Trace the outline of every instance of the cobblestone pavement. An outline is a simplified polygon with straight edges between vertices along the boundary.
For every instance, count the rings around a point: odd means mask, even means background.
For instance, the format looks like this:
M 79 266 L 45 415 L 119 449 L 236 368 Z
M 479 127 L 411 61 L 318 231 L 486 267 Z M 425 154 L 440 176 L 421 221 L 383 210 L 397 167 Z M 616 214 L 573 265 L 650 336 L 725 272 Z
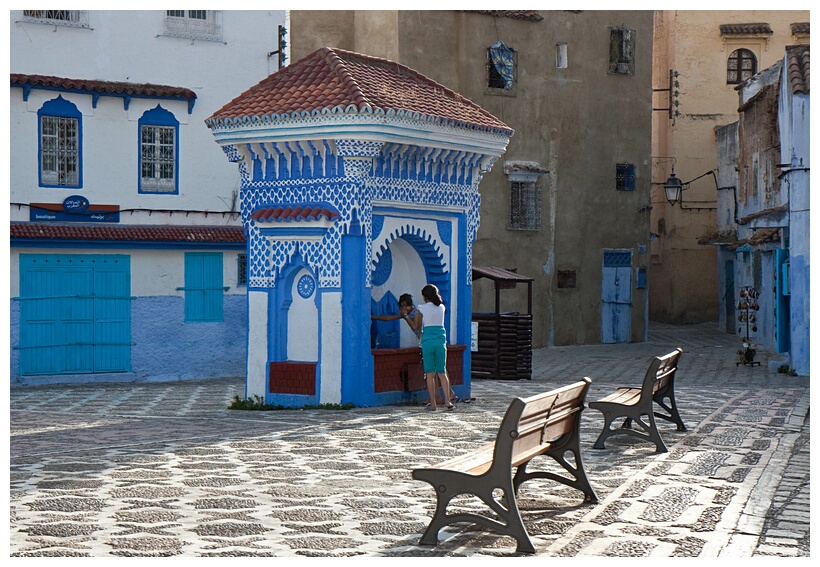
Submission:
M 435 507 L 431 486 L 411 479 L 410 470 L 462 453 L 490 440 L 512 396 L 535 394 L 589 375 L 593 381 L 588 402 L 608 394 L 614 386 L 639 384 L 651 357 L 682 346 L 676 393 L 687 432 L 661 421 L 660 431 L 670 452 L 656 455 L 653 445 L 628 438 L 609 439 L 603 451 L 591 447 L 603 423 L 600 412 L 586 409 L 581 422 L 584 466 L 600 501 L 597 505 L 583 505 L 581 493 L 543 479 L 523 484 L 518 497 L 523 518 L 539 556 L 556 557 L 792 557 L 809 555 L 809 379 L 769 371 L 764 352 L 761 366 L 736 366 L 737 337 L 718 332 L 713 325 L 675 326 L 653 325 L 648 343 L 562 347 L 534 350 L 533 380 L 511 382 L 483 380 L 474 382 L 472 403 L 458 403 L 456 411 L 431 413 L 411 405 L 347 410 L 228 411 L 231 398 L 244 391 L 241 379 L 151 383 L 27 386 L 10 389 L 10 556 L 146 557 L 165 556 L 382 557 L 516 557 L 515 540 L 466 525 L 445 528 L 435 549 L 416 545 Z M 475 503 L 466 499 L 460 506 L 474 509 Z

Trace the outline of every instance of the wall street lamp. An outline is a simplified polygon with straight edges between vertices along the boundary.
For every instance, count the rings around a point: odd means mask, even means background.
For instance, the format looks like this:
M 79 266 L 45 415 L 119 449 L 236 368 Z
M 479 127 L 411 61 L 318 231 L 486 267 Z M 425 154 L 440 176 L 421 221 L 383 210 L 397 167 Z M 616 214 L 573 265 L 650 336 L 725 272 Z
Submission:
M 681 194 L 684 188 L 684 185 L 680 179 L 676 177 L 674 170 L 663 185 L 667 200 L 673 206 L 679 201 L 681 200 Z

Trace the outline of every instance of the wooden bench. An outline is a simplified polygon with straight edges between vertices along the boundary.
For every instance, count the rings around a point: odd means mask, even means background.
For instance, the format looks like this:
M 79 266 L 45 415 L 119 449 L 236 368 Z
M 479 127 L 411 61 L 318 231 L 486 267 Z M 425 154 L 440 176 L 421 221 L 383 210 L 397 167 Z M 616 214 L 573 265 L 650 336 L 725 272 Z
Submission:
M 508 408 L 497 433 L 496 440 L 470 453 L 447 460 L 429 468 L 421 468 L 413 471 L 412 478 L 430 483 L 436 492 L 437 508 L 420 541 L 421 545 L 437 545 L 439 531 L 446 525 L 465 522 L 475 523 L 516 538 L 518 552 L 531 553 L 535 552 L 519 513 L 517 498 L 518 487 L 524 482 L 533 478 L 549 479 L 580 490 L 584 495 L 584 503 L 597 503 L 597 497 L 587 478 L 583 467 L 579 443 L 580 418 L 591 379 L 585 378 L 579 382 L 542 394 L 526 398 L 515 398 Z M 461 494 L 474 495 L 483 501 L 495 515 L 497 519 L 479 514 L 466 512 L 447 514 L 447 508 L 452 499 Z M 552 457 L 569 473 L 568 477 L 545 471 L 528 471 L 527 466 L 534 457 L 542 454 Z M 566 452 L 572 453 L 573 463 L 566 461 Z
M 679 348 L 670 353 L 652 360 L 640 387 L 621 387 L 611 394 L 599 400 L 589 403 L 589 407 L 601 411 L 605 421 L 603 430 L 594 444 L 594 449 L 604 449 L 606 439 L 615 435 L 624 434 L 652 442 L 656 445 L 656 452 L 661 453 L 667 451 L 656 425 L 656 417 L 675 423 L 678 431 L 687 431 L 678 412 L 674 391 L 674 380 L 682 349 Z M 619 428 L 611 428 L 612 421 L 625 417 L 623 425 Z M 655 412 L 654 404 L 664 409 L 666 413 Z M 632 429 L 632 422 L 638 425 L 640 429 Z M 644 421 L 643 416 L 647 416 L 648 422 Z

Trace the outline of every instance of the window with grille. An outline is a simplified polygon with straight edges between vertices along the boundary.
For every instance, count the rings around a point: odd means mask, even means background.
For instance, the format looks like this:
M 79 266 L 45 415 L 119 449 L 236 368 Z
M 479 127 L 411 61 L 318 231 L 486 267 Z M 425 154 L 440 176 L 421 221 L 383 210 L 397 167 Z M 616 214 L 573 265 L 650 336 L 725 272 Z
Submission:
M 178 193 L 177 164 L 177 140 L 178 122 L 170 112 L 158 106 L 156 108 L 143 114 L 139 121 L 140 149 L 139 163 L 140 171 L 140 178 L 139 191 L 145 193 Z
M 38 23 L 50 25 L 56 25 L 72 27 L 88 27 L 87 10 L 23 10 L 23 21 L 31 23 Z
M 540 189 L 536 182 L 532 181 L 511 181 L 510 229 L 521 230 L 540 230 L 541 226 L 541 202 Z
M 165 20 L 165 34 L 170 36 L 213 41 L 222 41 L 221 12 L 212 10 L 167 10 Z
M 247 286 L 248 279 L 247 275 L 248 271 L 247 258 L 247 254 L 242 253 L 238 254 L 237 261 L 237 285 L 242 285 Z
M 630 75 L 634 74 L 635 42 L 635 30 L 624 28 L 610 28 L 610 33 L 609 74 L 619 74 Z
M 81 187 L 81 115 L 76 106 L 60 97 L 48 102 L 38 111 L 39 122 L 40 156 L 39 170 L 41 186 L 52 187 Z
M 748 49 L 739 49 L 732 52 L 729 57 L 727 63 L 727 84 L 739 84 L 745 81 L 754 75 L 757 71 L 757 60 L 754 54 Z
M 635 168 L 634 164 L 616 164 L 616 189 L 620 191 L 634 191 L 636 186 L 635 173 Z
M 513 49 L 500 40 L 487 49 L 487 57 L 486 61 L 488 94 L 502 94 L 514 96 L 515 92 L 515 87 L 517 80 L 517 52 Z

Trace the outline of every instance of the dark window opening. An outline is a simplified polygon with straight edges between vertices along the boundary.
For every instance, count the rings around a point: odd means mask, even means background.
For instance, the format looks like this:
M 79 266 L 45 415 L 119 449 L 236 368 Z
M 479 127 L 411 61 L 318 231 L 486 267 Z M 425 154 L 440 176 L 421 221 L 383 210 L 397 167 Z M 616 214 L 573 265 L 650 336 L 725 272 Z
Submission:
M 576 270 L 558 270 L 557 273 L 557 287 L 563 289 L 572 288 L 576 288 Z
M 610 28 L 609 74 L 623 74 L 630 75 L 634 74 L 635 30 L 624 28 Z
M 727 64 L 727 84 L 740 84 L 753 76 L 757 71 L 757 61 L 755 56 L 750 50 L 744 49 L 737 49 L 729 56 Z
M 635 175 L 635 168 L 634 164 L 616 164 L 616 189 L 620 191 L 634 191 L 636 186 Z
M 509 47 L 500 40 L 487 49 L 487 57 L 486 61 L 488 94 L 496 94 L 515 95 L 515 87 L 517 80 L 517 52 L 513 49 Z
M 540 190 L 538 186 L 535 182 L 526 181 L 524 182 L 511 182 L 510 229 L 521 230 L 540 230 L 541 226 L 541 201 Z
M 248 281 L 248 275 L 247 254 L 239 254 L 237 258 L 237 285 L 247 285 Z

